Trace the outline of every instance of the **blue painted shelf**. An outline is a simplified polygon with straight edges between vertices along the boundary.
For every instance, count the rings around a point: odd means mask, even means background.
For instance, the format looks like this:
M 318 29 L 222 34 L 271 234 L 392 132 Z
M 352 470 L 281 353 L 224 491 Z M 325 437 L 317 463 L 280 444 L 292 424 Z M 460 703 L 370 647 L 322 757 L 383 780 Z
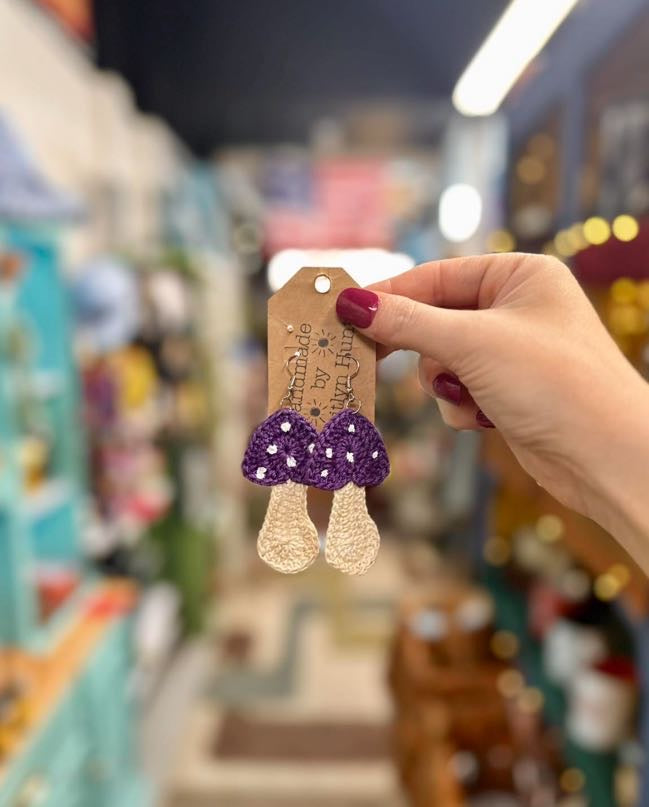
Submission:
M 0 229 L 0 248 L 20 254 L 25 268 L 13 290 L 0 289 L 0 645 L 10 645 L 36 656 L 53 651 L 87 606 L 88 593 L 96 586 L 95 576 L 87 569 L 81 552 L 79 531 L 86 492 L 79 386 L 72 351 L 71 326 L 66 289 L 61 275 L 56 234 L 52 229 L 13 226 Z M 153 802 L 148 787 L 138 768 L 134 737 L 134 709 L 129 697 L 130 653 L 130 619 L 122 616 L 86 659 L 83 674 L 70 680 L 67 693 L 30 736 L 21 751 L 0 769 L 0 807 L 26 804 L 59 807 L 147 807 Z M 50 614 L 44 619 L 34 573 L 42 565 L 68 568 L 78 576 L 79 586 Z M 33 434 L 46 434 L 49 450 L 44 479 L 36 484 L 21 465 L 20 452 L 31 427 Z
M 3 460 L 0 487 L 0 565 L 2 578 L 0 589 L 0 641 L 30 647 L 48 626 L 40 623 L 38 596 L 34 582 L 34 570 L 40 563 L 56 563 L 80 572 L 83 566 L 78 539 L 78 527 L 83 497 L 83 457 L 78 383 L 71 347 L 71 327 L 66 290 L 60 273 L 57 237 L 53 229 L 14 225 L 1 227 L 0 238 L 3 249 L 19 255 L 23 263 L 23 270 L 13 287 L 2 291 L 0 337 L 0 451 Z M 36 487 L 28 485 L 19 457 L 21 446 L 30 433 L 25 431 L 29 411 L 30 425 L 46 435 L 50 449 L 46 479 Z

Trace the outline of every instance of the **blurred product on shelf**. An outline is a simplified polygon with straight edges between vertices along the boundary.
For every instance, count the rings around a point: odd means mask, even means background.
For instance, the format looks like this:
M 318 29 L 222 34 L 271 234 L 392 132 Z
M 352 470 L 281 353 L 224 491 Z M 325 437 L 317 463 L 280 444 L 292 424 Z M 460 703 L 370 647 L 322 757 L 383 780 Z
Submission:
M 515 632 L 520 643 L 519 666 L 544 693 L 544 719 L 562 733 L 564 759 L 582 776 L 579 788 L 591 807 L 645 803 L 648 766 L 630 751 L 638 738 L 647 738 L 647 712 L 643 702 L 649 686 L 644 664 L 649 640 L 645 625 L 648 605 L 646 578 L 611 536 L 557 504 L 522 471 L 497 435 L 485 435 L 483 458 L 495 486 L 484 545 L 483 579 L 496 598 L 499 624 Z M 615 48 L 603 47 L 589 73 L 588 84 L 578 86 L 584 108 L 578 117 L 565 107 L 549 106 L 513 145 L 509 189 L 508 229 L 518 249 L 553 253 L 571 265 L 619 347 L 644 377 L 649 378 L 649 325 L 646 259 L 648 198 L 646 160 L 642 138 L 647 126 L 647 103 L 635 77 L 638 64 L 647 65 L 646 38 L 649 22 L 645 12 L 626 30 Z M 515 605 L 527 613 L 527 625 L 509 612 Z M 620 64 L 634 62 L 634 70 L 620 70 Z
M 134 642 L 138 652 L 138 663 L 134 683 L 136 691 L 144 703 L 154 690 L 160 676 L 160 672 L 170 657 L 179 638 L 181 627 L 178 615 L 180 610 L 179 591 L 173 584 L 165 582 L 151 584 L 142 595 L 139 605 L 137 618 L 134 625 Z
M 80 576 L 78 571 L 64 565 L 51 563 L 36 564 L 34 571 L 35 583 L 37 594 L 39 618 L 41 622 L 46 622 L 65 602 L 77 588 L 80 582 Z
M 81 203 L 53 186 L 34 163 L 25 143 L 20 142 L 10 123 L 5 116 L 0 116 L 0 153 L 2 157 L 0 161 L 0 220 L 5 221 L 20 221 L 24 223 L 40 225 L 52 223 L 56 224 L 77 219 L 85 212 Z
M 552 796 L 558 789 L 558 753 L 553 736 L 544 729 L 540 717 L 543 698 L 538 690 L 525 686 L 523 675 L 510 665 L 518 649 L 513 635 L 493 630 L 494 604 L 486 591 L 448 576 L 430 581 L 430 593 L 409 598 L 402 604 L 391 662 L 390 680 L 396 706 L 395 738 L 399 768 L 412 805 L 443 803 L 464 804 L 467 798 L 488 797 L 496 804 L 516 803 L 541 790 Z
M 600 752 L 607 752 L 615 749 L 630 737 L 637 698 L 636 674 L 633 663 L 627 658 L 610 657 L 576 672 L 571 685 L 569 711 L 567 718 L 567 733 L 573 740 L 589 750 Z
M 55 229 L 36 226 L 38 218 L 55 219 L 55 192 L 38 180 L 34 165 L 21 161 L 21 177 L 14 170 L 13 183 L 23 178 L 30 190 L 18 211 L 4 209 L 0 223 L 2 258 L 0 337 L 0 450 L 3 460 L 0 476 L 0 772 L 2 798 L 9 803 L 27 803 L 47 796 L 54 803 L 144 803 L 147 791 L 133 753 L 134 729 L 128 698 L 128 628 L 135 597 L 133 591 L 97 582 L 83 560 L 79 528 L 84 499 L 82 437 L 79 427 L 78 386 L 71 339 L 72 330 Z M 90 611 L 92 603 L 116 599 L 127 602 L 127 607 L 101 616 Z M 92 758 L 107 771 L 99 785 L 88 776 Z M 68 210 L 58 210 L 60 219 Z
M 135 335 L 139 324 L 139 307 L 140 303 L 137 284 L 134 276 L 125 262 L 110 256 L 103 256 L 86 263 L 78 269 L 72 291 L 75 313 L 78 320 L 78 340 L 82 350 L 87 350 L 90 355 L 99 354 L 117 349 L 128 344 Z
M 208 617 L 216 511 L 213 499 L 213 380 L 228 362 L 212 360 L 207 332 L 218 279 L 212 278 L 220 257 L 212 240 L 194 232 L 191 243 L 177 223 L 191 219 L 204 200 L 181 185 L 193 172 L 166 126 L 138 114 L 122 81 L 95 72 L 49 28 L 29 27 L 31 11 L 18 4 L 0 13 L 15 33 L 41 43 L 41 57 L 30 76 L 74 64 L 54 122 L 44 140 L 35 133 L 17 95 L 8 94 L 38 153 L 60 170 L 72 153 L 56 138 L 71 125 L 58 125 L 73 96 L 87 99 L 91 117 L 72 113 L 77 147 L 82 140 L 98 165 L 82 162 L 85 178 L 72 181 L 87 208 L 53 186 L 3 116 L 0 127 L 0 802 L 139 807 L 155 803 L 150 785 L 142 775 L 135 745 L 139 712 L 133 699 L 132 676 L 138 701 L 147 702 L 186 633 L 199 631 Z M 125 172 L 124 156 L 111 137 L 129 135 L 142 160 Z M 101 573 L 132 578 L 135 584 L 103 581 Z
M 94 522 L 87 545 L 97 563 L 105 569 L 131 575 L 145 582 L 161 578 L 173 583 L 180 595 L 177 609 L 186 628 L 195 632 L 202 624 L 208 588 L 210 530 L 209 502 L 193 500 L 192 510 L 183 507 L 194 466 L 200 465 L 204 491 L 209 489 L 210 393 L 204 371 L 205 359 L 195 323 L 196 296 L 201 293 L 201 276 L 192 266 L 191 257 L 175 254 L 154 263 L 151 259 L 131 265 L 125 260 L 102 258 L 86 265 L 75 281 L 74 298 L 80 324 L 79 346 L 82 357 L 82 385 L 89 442 L 90 484 L 94 499 Z
M 602 661 L 607 653 L 606 641 L 601 631 L 596 625 L 583 624 L 575 620 L 559 619 L 548 630 L 543 644 L 545 657 L 544 664 L 548 676 L 556 685 L 567 685 L 577 676 L 582 669 L 587 668 Z

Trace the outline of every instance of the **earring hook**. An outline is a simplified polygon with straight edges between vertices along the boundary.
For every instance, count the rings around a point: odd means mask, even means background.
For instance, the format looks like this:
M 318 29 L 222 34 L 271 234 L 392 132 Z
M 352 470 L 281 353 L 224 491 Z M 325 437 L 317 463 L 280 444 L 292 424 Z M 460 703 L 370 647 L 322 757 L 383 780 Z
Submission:
M 290 362 L 294 360 L 297 361 L 300 355 L 300 351 L 299 350 L 294 353 L 290 355 L 284 364 L 284 367 L 291 377 L 295 374 L 291 372 L 290 366 Z
M 292 404 L 292 400 L 293 390 L 295 386 L 296 375 L 296 371 L 291 371 L 290 364 L 291 361 L 295 360 L 296 362 L 300 355 L 299 349 L 286 360 L 284 366 L 286 370 L 290 375 L 290 379 L 286 393 L 280 401 L 279 407 L 283 407 L 285 400 L 289 406 Z
M 347 400 L 345 403 L 345 409 L 351 409 L 354 413 L 358 413 L 361 409 L 362 403 L 354 394 L 351 382 L 358 375 L 360 368 L 360 361 L 350 353 L 345 354 L 345 358 L 351 359 L 356 365 L 355 369 L 352 374 L 348 372 L 346 383 Z
M 360 364 L 357 358 L 350 353 L 345 354 L 345 358 L 349 358 L 354 362 L 356 366 L 354 372 L 348 376 L 351 382 L 358 374 L 360 369 Z

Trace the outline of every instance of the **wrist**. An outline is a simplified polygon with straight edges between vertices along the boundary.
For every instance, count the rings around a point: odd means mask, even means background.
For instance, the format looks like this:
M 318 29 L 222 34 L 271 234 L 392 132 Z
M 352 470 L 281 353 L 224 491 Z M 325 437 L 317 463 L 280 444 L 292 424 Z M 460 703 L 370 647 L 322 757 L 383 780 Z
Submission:
M 598 456 L 592 458 L 585 477 L 590 480 L 592 499 L 589 515 L 619 541 L 649 575 L 649 385 L 634 373 L 634 383 L 624 387 L 624 393 L 620 395 L 614 406 L 599 423 Z

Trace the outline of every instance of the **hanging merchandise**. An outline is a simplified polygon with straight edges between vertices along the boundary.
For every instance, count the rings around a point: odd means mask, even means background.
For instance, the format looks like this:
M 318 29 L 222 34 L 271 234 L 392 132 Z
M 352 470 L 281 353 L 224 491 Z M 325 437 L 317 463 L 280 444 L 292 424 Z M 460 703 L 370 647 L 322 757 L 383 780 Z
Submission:
M 349 397 L 345 402 L 346 409 L 332 418 L 323 429 L 307 465 L 307 479 L 310 486 L 334 491 L 333 503 L 326 536 L 325 558 L 329 564 L 349 574 L 363 574 L 374 562 L 379 551 L 380 538 L 376 525 L 369 515 L 365 501 L 365 488 L 380 485 L 389 473 L 389 462 L 383 439 L 373 424 L 353 407 L 362 405 L 361 401 L 355 400 L 350 381 L 358 371 L 358 367 L 346 379 L 346 389 Z M 350 360 L 356 361 L 349 353 Z
M 106 256 L 94 259 L 82 267 L 73 289 L 73 296 L 80 328 L 80 340 L 89 351 L 101 354 L 115 350 L 129 343 L 137 331 L 140 315 L 140 303 L 137 284 L 132 272 L 124 263 L 113 257 Z
M 17 138 L 15 133 L 4 117 L 0 116 L 0 217 L 4 222 L 45 223 L 61 222 L 81 219 L 83 210 L 78 201 L 54 187 L 42 173 L 24 144 Z
M 567 618 L 563 618 L 556 621 L 546 634 L 543 649 L 544 666 L 548 678 L 558 685 L 568 685 L 577 673 L 593 664 L 600 662 L 605 658 L 608 651 L 606 640 L 601 629 L 595 624 L 590 624 Z
M 169 331 L 178 332 L 183 330 L 190 324 L 192 317 L 192 306 L 189 294 L 183 279 L 173 270 L 162 269 L 151 271 L 146 278 L 145 291 L 145 304 L 148 304 L 150 324 L 156 331 Z
M 602 752 L 613 750 L 630 735 L 637 696 L 636 672 L 632 660 L 625 658 L 610 657 L 590 668 L 579 670 L 571 686 L 567 729 L 569 736 L 576 742 L 593 751 Z
M 130 345 L 112 353 L 108 360 L 118 387 L 120 408 L 125 413 L 137 410 L 149 403 L 153 403 L 157 390 L 158 378 L 155 365 L 148 351 L 136 345 Z
M 307 512 L 307 481 L 306 470 L 310 449 L 313 450 L 317 436 L 315 428 L 300 414 L 289 408 L 282 408 L 265 420 L 253 433 L 244 457 L 242 468 L 245 477 L 256 484 L 272 486 L 271 497 L 265 519 L 258 537 L 258 551 L 261 558 L 269 565 L 279 571 L 290 573 L 302 571 L 312 564 L 318 555 L 319 547 L 317 530 Z
M 150 352 L 163 382 L 178 384 L 190 378 L 196 369 L 196 347 L 193 326 L 196 316 L 193 295 L 195 291 L 191 270 L 187 269 L 183 272 L 154 265 L 144 272 L 140 280 L 142 306 L 138 342 Z
M 89 362 L 82 370 L 83 395 L 85 404 L 84 415 L 87 428 L 91 431 L 98 430 L 108 430 L 116 424 L 119 411 L 119 394 L 117 381 L 114 375 L 112 365 L 103 357 L 97 357 L 93 362 Z
M 307 512 L 306 486 L 335 491 L 326 540 L 325 558 L 332 566 L 351 574 L 364 573 L 375 561 L 380 543 L 378 529 L 366 510 L 364 488 L 380 484 L 389 473 L 389 462 L 382 438 L 372 423 L 375 391 L 375 346 L 352 328 L 342 325 L 335 314 L 335 300 L 339 291 L 355 284 L 343 269 L 302 268 L 268 303 L 269 416 L 253 433 L 241 465 L 245 477 L 254 483 L 274 487 L 258 541 L 259 556 L 275 569 L 290 573 L 301 571 L 313 563 L 319 553 L 318 533 Z M 286 390 L 286 370 L 290 379 Z
M 198 631 L 204 623 L 205 606 L 209 592 L 214 513 L 209 452 L 211 433 L 210 382 L 197 300 L 203 292 L 202 277 L 189 253 L 179 252 L 156 259 L 148 256 L 130 264 L 117 257 L 101 257 L 88 264 L 75 284 L 74 297 L 79 324 L 85 416 L 89 438 L 90 480 L 94 509 L 86 527 L 86 543 L 95 563 L 105 572 L 133 577 L 145 586 L 161 579 L 173 585 L 179 596 L 179 614 L 183 631 Z

